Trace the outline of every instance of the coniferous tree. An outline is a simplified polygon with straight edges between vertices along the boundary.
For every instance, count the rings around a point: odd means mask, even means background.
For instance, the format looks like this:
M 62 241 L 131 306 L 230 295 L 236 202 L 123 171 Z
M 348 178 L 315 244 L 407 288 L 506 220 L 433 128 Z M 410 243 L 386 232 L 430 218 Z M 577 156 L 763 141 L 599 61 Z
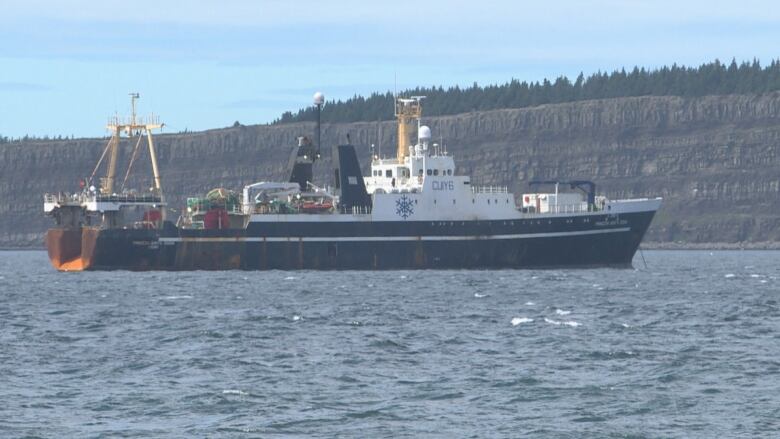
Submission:
M 401 96 L 426 95 L 425 114 L 429 116 L 444 115 L 503 108 L 520 108 L 545 104 L 609 98 L 652 95 L 657 96 L 678 96 L 691 97 L 722 94 L 757 94 L 780 90 L 780 60 L 773 60 L 767 67 L 762 67 L 757 59 L 740 63 L 734 59 L 727 65 L 717 60 L 695 67 L 687 67 L 674 64 L 651 70 L 635 67 L 629 71 L 622 69 L 609 73 L 599 71 L 588 76 L 580 73 L 573 82 L 565 76 L 561 76 L 552 81 L 546 78 L 539 82 L 530 82 L 513 79 L 506 83 L 480 86 L 475 82 L 465 89 L 457 85 L 447 88 L 441 86 L 419 87 L 401 92 Z M 393 118 L 394 96 L 390 91 L 383 93 L 373 93 L 367 97 L 357 95 L 343 101 L 330 101 L 322 108 L 322 120 L 326 122 L 345 122 L 387 120 Z M 287 123 L 316 120 L 316 113 L 312 106 L 294 112 L 286 111 L 273 123 Z

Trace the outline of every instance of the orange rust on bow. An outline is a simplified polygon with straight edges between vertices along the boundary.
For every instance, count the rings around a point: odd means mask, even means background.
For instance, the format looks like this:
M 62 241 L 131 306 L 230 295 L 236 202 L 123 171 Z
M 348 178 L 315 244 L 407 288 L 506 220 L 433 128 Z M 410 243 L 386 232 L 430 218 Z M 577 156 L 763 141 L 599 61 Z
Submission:
M 90 267 L 89 261 L 82 257 L 82 229 L 72 229 L 54 228 L 49 230 L 46 235 L 46 245 L 50 261 L 54 268 L 60 271 L 82 271 Z

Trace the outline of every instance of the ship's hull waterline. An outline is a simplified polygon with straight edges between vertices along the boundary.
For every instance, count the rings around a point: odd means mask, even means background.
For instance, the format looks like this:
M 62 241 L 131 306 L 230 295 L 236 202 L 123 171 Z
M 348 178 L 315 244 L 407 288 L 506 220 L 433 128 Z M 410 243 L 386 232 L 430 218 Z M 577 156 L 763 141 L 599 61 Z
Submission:
M 630 267 L 634 255 L 656 211 L 646 211 L 615 215 L 562 216 L 509 221 L 376 222 L 320 224 L 314 229 L 310 223 L 251 223 L 247 229 L 199 230 L 178 229 L 172 226 L 160 230 L 138 229 L 103 229 L 88 227 L 77 229 L 50 229 L 46 239 L 50 259 L 54 267 L 62 271 L 103 270 L 296 270 L 451 269 L 598 267 Z

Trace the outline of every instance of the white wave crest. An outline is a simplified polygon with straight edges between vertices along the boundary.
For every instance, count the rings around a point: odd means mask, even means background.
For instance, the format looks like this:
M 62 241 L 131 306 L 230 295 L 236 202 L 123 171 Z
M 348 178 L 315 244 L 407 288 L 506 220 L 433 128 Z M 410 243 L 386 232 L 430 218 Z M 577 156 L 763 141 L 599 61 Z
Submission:
M 726 278 L 734 278 L 736 275 L 732 273 L 729 273 L 724 276 Z
M 524 304 L 527 306 L 533 306 L 536 304 L 533 302 L 529 301 Z
M 530 323 L 534 321 L 534 319 L 525 317 L 513 317 L 511 321 L 512 326 L 515 326 L 519 325 L 523 323 Z
M 557 315 L 567 315 L 571 314 L 571 311 L 559 309 L 556 309 L 555 311 Z
M 302 317 L 299 315 L 294 315 L 292 318 L 293 321 L 297 321 L 301 320 Z
M 191 299 L 194 297 L 190 295 L 173 295 L 171 296 L 166 296 L 162 298 L 168 300 L 187 299 Z
M 475 293 L 474 296 L 474 297 L 479 298 L 483 298 L 489 296 L 486 294 Z
M 547 323 L 552 324 L 557 326 L 564 325 L 564 326 L 577 327 L 581 325 L 581 324 L 575 321 L 558 321 L 546 318 L 543 320 Z
M 224 394 L 236 395 L 240 395 L 244 396 L 249 394 L 248 393 L 241 390 L 235 389 L 228 389 L 221 392 Z

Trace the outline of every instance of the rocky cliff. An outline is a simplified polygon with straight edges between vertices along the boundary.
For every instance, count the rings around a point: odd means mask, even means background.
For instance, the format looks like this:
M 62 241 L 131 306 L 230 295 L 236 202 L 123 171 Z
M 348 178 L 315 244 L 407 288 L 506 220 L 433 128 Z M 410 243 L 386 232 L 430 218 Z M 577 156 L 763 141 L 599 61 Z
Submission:
M 463 173 L 472 174 L 475 183 L 507 185 L 518 195 L 527 189 L 526 182 L 534 178 L 579 178 L 597 181 L 600 191 L 613 198 L 662 196 L 666 200 L 649 232 L 648 241 L 695 243 L 780 243 L 780 93 L 757 95 L 710 96 L 701 98 L 655 97 L 622 98 L 551 105 L 522 109 L 488 111 L 425 119 L 436 138 L 441 137 Z M 242 126 L 189 134 L 169 134 L 156 137 L 164 188 L 173 208 L 181 206 L 188 195 L 201 194 L 213 187 L 239 188 L 249 182 L 286 178 L 288 155 L 298 136 L 312 133 L 313 124 Z M 42 193 L 76 189 L 79 177 L 89 176 L 108 139 L 79 139 L 0 145 L 0 246 L 42 246 L 42 235 L 51 222 L 42 214 Z M 381 144 L 385 155 L 393 155 L 396 129 L 393 122 L 324 125 L 322 135 L 323 145 L 346 142 L 347 133 L 362 152 L 364 167 L 369 162 L 369 144 Z M 134 177 L 128 181 L 136 188 L 150 185 L 148 155 L 142 154 L 136 161 Z M 317 164 L 318 181 L 330 183 L 330 149 L 323 147 L 324 159 Z M 120 161 L 128 162 L 134 143 L 123 144 Z

